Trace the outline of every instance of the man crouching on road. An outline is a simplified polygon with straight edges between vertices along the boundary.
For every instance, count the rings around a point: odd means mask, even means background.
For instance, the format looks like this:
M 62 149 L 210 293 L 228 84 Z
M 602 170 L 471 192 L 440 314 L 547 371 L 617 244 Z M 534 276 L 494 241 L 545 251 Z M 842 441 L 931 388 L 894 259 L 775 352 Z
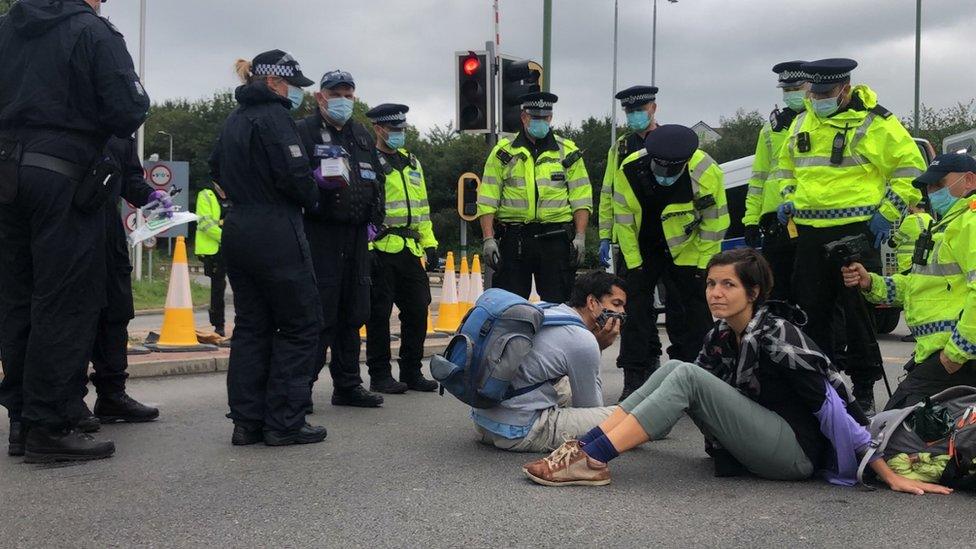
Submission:
M 524 387 L 549 380 L 535 390 L 505 400 L 494 408 L 473 410 L 472 418 L 483 443 L 505 450 L 519 452 L 548 452 L 561 445 L 565 437 L 576 437 L 599 425 L 613 410 L 604 405 L 600 375 L 600 353 L 615 341 L 625 320 L 626 296 L 624 282 L 617 276 L 601 271 L 593 271 L 577 278 L 568 302 L 546 310 L 547 315 L 577 315 L 588 329 L 575 325 L 545 326 L 533 337 L 533 346 L 512 382 L 513 387 Z

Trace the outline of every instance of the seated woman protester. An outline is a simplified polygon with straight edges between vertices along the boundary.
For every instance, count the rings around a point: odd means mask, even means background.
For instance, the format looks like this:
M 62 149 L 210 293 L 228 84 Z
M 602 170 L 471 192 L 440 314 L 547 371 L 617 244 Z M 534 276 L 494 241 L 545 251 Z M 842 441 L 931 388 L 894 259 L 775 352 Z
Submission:
M 618 455 L 648 441 L 665 437 L 685 412 L 705 434 L 709 453 L 716 459 L 716 474 L 722 476 L 741 468 L 766 479 L 787 480 L 807 479 L 817 472 L 833 484 L 854 485 L 859 459 L 871 439 L 863 425 L 867 422 L 836 369 L 790 319 L 802 324 L 805 314 L 783 302 L 765 302 L 773 286 L 769 264 L 753 249 L 738 249 L 715 255 L 708 265 L 706 297 L 712 314 L 720 319 L 709 333 L 696 365 L 672 360 L 656 371 L 643 386 L 616 407 L 608 419 L 578 440 L 569 440 L 547 457 L 524 466 L 524 471 L 536 484 L 551 485 L 607 485 L 611 479 L 607 463 Z M 879 458 L 870 466 L 893 490 L 914 493 L 950 493 L 949 488 L 899 477 Z

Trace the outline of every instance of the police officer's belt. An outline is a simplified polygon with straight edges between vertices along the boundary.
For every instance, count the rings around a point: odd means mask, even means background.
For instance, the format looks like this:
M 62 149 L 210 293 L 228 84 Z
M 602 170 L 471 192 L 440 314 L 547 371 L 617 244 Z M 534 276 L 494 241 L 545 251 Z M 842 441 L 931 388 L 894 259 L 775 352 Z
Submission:
M 395 235 L 404 238 L 409 238 L 418 241 L 422 238 L 418 231 L 405 227 L 393 227 L 391 228 L 383 228 L 376 237 L 375 240 L 379 240 L 389 235 Z
M 55 172 L 65 176 L 71 179 L 80 181 L 86 176 L 88 171 L 87 167 L 81 166 L 56 157 L 41 153 L 31 152 L 25 152 L 21 158 L 21 167 L 31 167 L 43 169 Z

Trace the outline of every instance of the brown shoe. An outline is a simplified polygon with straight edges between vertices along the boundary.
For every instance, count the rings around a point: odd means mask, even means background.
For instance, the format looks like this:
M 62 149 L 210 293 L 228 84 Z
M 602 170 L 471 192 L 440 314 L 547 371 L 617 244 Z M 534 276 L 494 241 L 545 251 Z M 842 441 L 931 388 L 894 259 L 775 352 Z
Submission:
M 524 473 L 533 481 L 539 484 L 549 486 L 579 485 L 594 486 L 608 485 L 611 481 L 610 473 L 607 464 L 595 460 L 587 455 L 581 448 L 578 440 L 571 440 L 566 442 L 547 457 L 527 464 L 523 468 Z

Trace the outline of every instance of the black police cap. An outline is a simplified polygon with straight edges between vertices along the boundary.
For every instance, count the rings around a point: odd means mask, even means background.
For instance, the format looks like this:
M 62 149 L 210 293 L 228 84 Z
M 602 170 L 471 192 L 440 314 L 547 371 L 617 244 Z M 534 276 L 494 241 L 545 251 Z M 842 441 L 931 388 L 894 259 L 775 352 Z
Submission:
M 689 161 L 699 146 L 699 139 L 693 130 L 685 126 L 674 124 L 660 125 L 648 134 L 645 140 L 645 148 L 648 152 L 648 156 L 660 164 L 665 166 L 682 164 Z
M 408 106 L 400 104 L 395 104 L 386 103 L 377 106 L 366 112 L 366 117 L 376 124 L 386 125 L 399 128 L 406 125 L 406 114 L 409 110 Z
M 976 173 L 976 159 L 967 154 L 957 153 L 945 153 L 935 157 L 924 173 L 913 181 L 913 185 L 918 188 L 938 183 L 946 175 L 950 173 L 962 173 L 971 172 Z
M 773 66 L 772 71 L 778 75 L 778 87 L 790 87 L 799 85 L 805 82 L 810 76 L 801 69 L 802 65 L 806 64 L 806 61 L 794 60 L 796 61 L 788 61 L 779 63 Z
M 541 92 L 534 92 L 522 95 L 519 99 L 521 105 L 521 109 L 527 112 L 531 115 L 542 116 L 547 116 L 551 114 L 553 106 L 558 100 L 558 96 L 552 93 L 539 91 Z
M 655 101 L 659 88 L 655 86 L 636 85 L 625 89 L 615 94 L 615 98 L 621 101 L 621 106 L 625 109 L 639 107 L 648 103 Z
M 281 50 L 271 50 L 257 55 L 252 61 L 251 73 L 255 76 L 277 76 L 282 78 L 292 85 L 300 87 L 310 86 L 315 83 L 303 75 L 299 63 L 289 54 Z
M 355 89 L 355 82 L 350 72 L 339 69 L 336 69 L 325 73 L 321 79 L 320 84 L 320 89 L 332 89 L 341 85 L 347 85 L 354 89 Z
M 801 70 L 809 75 L 809 80 L 811 83 L 811 92 L 820 93 L 826 92 L 841 83 L 845 83 L 850 80 L 851 72 L 858 66 L 857 62 L 851 59 L 843 58 L 829 58 L 801 64 Z

